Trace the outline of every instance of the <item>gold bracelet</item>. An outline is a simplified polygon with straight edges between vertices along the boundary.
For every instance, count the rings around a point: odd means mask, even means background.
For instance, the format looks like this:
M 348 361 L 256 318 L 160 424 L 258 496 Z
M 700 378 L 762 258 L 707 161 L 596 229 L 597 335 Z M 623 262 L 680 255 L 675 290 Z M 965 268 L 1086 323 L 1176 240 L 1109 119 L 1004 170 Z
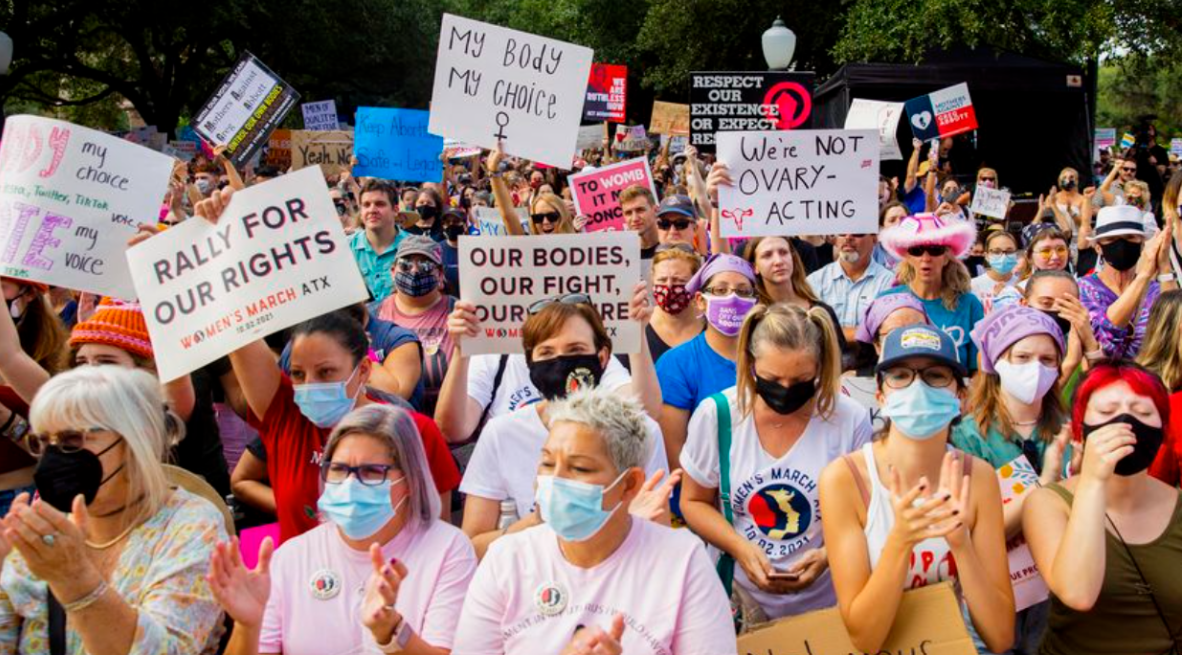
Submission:
M 82 598 L 72 602 L 63 604 L 63 609 L 67 612 L 76 612 L 85 609 L 98 601 L 109 589 L 107 582 L 103 579 L 98 586 L 88 594 Z

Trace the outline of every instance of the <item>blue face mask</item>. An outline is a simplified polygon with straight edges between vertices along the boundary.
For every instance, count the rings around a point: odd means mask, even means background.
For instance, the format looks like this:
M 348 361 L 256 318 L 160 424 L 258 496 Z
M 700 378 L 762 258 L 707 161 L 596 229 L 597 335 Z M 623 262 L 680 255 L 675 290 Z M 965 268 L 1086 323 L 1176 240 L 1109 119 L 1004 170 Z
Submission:
M 304 416 L 320 428 L 331 428 L 355 407 L 356 397 L 350 398 L 347 394 L 347 387 L 359 369 L 355 369 L 349 378 L 341 382 L 315 383 L 293 385 L 294 401 Z
M 323 492 L 318 501 L 318 508 L 324 517 L 341 528 L 345 535 L 352 539 L 359 540 L 374 534 L 384 527 L 396 514 L 409 495 L 400 500 L 398 507 L 392 506 L 390 495 L 392 486 L 404 481 L 405 477 L 392 481 L 388 480 L 380 485 L 374 486 L 363 485 L 355 477 L 351 476 L 339 484 L 326 484 Z
M 1000 275 L 1006 275 L 1012 272 L 1018 263 L 1018 258 L 1016 254 L 1007 254 L 1003 255 L 989 255 L 987 260 L 991 268 Z
M 894 390 L 888 395 L 882 411 L 883 415 L 889 418 L 903 435 L 916 440 L 925 440 L 933 437 L 959 416 L 961 412 L 959 399 L 950 390 L 933 388 L 916 378 L 908 388 Z
M 543 521 L 552 528 L 560 539 L 570 542 L 586 541 L 599 532 L 619 506 L 610 510 L 603 510 L 603 496 L 606 490 L 612 488 L 625 476 L 623 472 L 612 484 L 606 487 L 553 476 L 538 476 L 535 498 Z

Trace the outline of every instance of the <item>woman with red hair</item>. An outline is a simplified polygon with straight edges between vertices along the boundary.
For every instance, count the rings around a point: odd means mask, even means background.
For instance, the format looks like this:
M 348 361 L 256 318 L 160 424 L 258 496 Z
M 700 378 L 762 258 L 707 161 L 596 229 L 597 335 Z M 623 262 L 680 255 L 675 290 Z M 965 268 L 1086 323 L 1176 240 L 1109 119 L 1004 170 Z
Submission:
M 1076 391 L 1072 420 L 1073 439 L 1084 448 L 1081 475 L 1035 491 L 1024 505 L 1023 530 L 1040 571 L 1052 593 L 1049 628 L 1039 651 L 1043 655 L 1075 653 L 1177 653 L 1182 642 L 1182 581 L 1175 572 L 1182 559 L 1182 498 L 1179 491 L 1147 474 L 1161 445 L 1170 410 L 1166 388 L 1154 373 L 1129 361 L 1108 361 L 1093 367 Z

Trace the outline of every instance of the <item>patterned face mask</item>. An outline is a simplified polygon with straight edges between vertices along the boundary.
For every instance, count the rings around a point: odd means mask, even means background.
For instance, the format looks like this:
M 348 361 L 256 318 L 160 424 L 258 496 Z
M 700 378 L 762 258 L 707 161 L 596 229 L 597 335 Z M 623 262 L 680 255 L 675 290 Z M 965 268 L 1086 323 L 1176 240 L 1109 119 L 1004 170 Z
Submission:
M 679 314 L 688 307 L 692 296 L 686 291 L 686 286 L 681 284 L 673 285 L 653 284 L 653 293 L 656 303 L 663 311 L 674 315 Z

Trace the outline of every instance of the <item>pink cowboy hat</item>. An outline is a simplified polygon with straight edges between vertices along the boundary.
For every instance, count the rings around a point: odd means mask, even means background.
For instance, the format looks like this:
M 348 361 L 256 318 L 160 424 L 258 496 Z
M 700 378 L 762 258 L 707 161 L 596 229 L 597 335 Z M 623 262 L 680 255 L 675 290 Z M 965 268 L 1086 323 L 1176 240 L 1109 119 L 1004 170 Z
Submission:
M 904 259 L 908 249 L 915 246 L 930 245 L 947 246 L 955 258 L 962 258 L 969 252 L 976 237 L 976 229 L 972 222 L 942 217 L 929 213 L 921 213 L 906 217 L 893 227 L 880 232 L 879 241 L 888 252 L 898 259 Z

